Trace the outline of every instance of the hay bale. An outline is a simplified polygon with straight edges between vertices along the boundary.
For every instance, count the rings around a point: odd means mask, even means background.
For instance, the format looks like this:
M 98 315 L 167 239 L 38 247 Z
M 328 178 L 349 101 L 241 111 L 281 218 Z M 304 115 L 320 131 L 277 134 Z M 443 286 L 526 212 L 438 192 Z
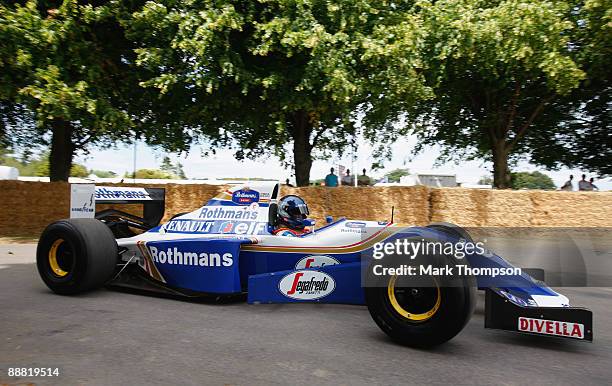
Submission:
M 306 200 L 317 223 L 322 224 L 326 215 L 366 220 L 389 220 L 391 207 L 395 205 L 395 222 L 413 225 L 425 225 L 431 222 L 450 222 L 469 227 L 612 227 L 612 192 L 579 192 L 484 190 L 459 188 L 395 187 L 340 187 L 336 188 L 314 187 L 290 188 L 283 185 L 281 194 L 298 194 Z M 45 182 L 0 181 L 0 236 L 37 236 L 49 223 L 69 216 L 70 189 L 68 183 L 60 182 L 49 183 Z M 166 189 L 165 221 L 175 214 L 195 210 L 227 188 L 228 186 L 172 184 L 108 184 L 112 186 L 135 187 L 161 187 Z M 142 216 L 142 205 L 98 205 L 97 210 L 111 207 Z
M 395 206 L 394 222 L 415 225 L 423 225 L 428 223 L 429 217 L 428 188 L 424 187 L 343 187 L 330 188 L 318 187 L 309 187 L 295 188 L 283 187 L 281 191 L 282 195 L 295 194 L 303 198 L 308 204 L 313 218 L 319 223 L 323 222 L 327 214 L 335 218 L 342 217 L 353 219 L 382 221 L 391 219 L 391 206 Z
M 550 191 L 483 190 L 456 188 L 432 189 L 430 197 L 432 222 L 445 221 L 468 227 L 534 227 L 607 227 L 612 226 L 612 193 L 606 192 L 572 192 Z
M 49 223 L 69 216 L 69 205 L 70 195 L 69 184 L 64 182 L 55 182 L 51 183 L 43 182 L 0 181 L 0 235 L 7 236 L 16 236 L 37 237 Z
M 216 196 L 228 187 L 223 185 L 223 186 L 199 184 L 169 184 L 164 186 L 166 189 L 166 194 L 165 213 L 163 221 L 166 221 L 173 216 L 179 213 L 190 212 L 197 209 L 202 206 L 210 199 Z

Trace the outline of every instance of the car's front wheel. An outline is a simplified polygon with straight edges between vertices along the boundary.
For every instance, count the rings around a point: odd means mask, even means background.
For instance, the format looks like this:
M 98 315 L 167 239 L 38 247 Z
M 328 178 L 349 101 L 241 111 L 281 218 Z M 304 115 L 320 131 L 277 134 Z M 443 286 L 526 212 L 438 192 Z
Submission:
M 366 304 L 373 319 L 384 332 L 395 341 L 404 345 L 416 347 L 429 347 L 441 344 L 451 339 L 461 331 L 470 319 L 476 303 L 475 289 L 476 283 L 473 276 L 454 274 L 450 276 L 435 276 L 419 275 L 415 277 L 408 275 L 386 275 L 374 276 L 370 267 L 368 280 L 365 290 Z M 435 268 L 442 268 L 446 265 L 452 265 L 453 257 L 443 256 L 426 259 Z M 387 266 L 400 267 L 399 259 Z
M 101 286 L 111 279 L 116 267 L 118 258 L 116 241 L 110 229 L 101 221 L 93 219 L 67 219 L 54 222 L 45 229 L 40 237 L 37 249 L 37 265 L 39 273 L 42 279 L 49 288 L 58 294 L 67 295 L 75 294 L 95 289 Z

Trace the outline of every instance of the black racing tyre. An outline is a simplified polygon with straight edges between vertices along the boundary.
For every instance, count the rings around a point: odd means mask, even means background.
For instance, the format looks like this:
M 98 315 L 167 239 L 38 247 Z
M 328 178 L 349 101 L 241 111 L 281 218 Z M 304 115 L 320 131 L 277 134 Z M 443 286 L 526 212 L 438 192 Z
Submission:
M 118 259 L 117 245 L 112 232 L 104 223 L 95 219 L 65 219 L 53 223 L 46 227 L 39 240 L 37 251 L 37 265 L 40 276 L 47 286 L 56 293 L 64 295 L 72 295 L 99 288 L 109 280 L 115 271 Z
M 473 242 L 473 239 L 465 229 L 457 225 L 451 223 L 443 222 L 438 222 L 432 223 L 425 227 L 437 230 L 459 239 L 463 239 L 467 242 Z
M 373 261 L 368 270 L 365 292 L 365 299 L 370 314 L 376 323 L 393 341 L 407 346 L 424 348 L 439 345 L 451 339 L 459 333 L 471 318 L 476 302 L 476 279 L 472 276 L 455 274 L 451 277 L 437 276 L 421 276 L 417 278 L 406 275 L 396 275 L 374 276 L 372 268 L 379 261 Z M 429 265 L 440 267 L 458 263 L 452 256 L 426 256 Z M 396 260 L 384 266 L 399 267 L 402 261 Z

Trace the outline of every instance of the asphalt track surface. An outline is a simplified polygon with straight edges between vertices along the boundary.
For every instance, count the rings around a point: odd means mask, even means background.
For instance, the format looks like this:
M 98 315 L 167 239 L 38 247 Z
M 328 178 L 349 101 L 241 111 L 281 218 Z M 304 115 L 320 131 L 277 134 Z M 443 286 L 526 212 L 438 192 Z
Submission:
M 462 333 L 447 344 L 432 350 L 417 350 L 395 345 L 374 324 L 365 307 L 315 304 L 291 305 L 205 304 L 126 293 L 104 289 L 76 297 L 64 297 L 52 294 L 39 279 L 33 260 L 35 245 L 0 245 L 0 384 L 75 385 L 128 385 L 151 384 L 176 385 L 231 385 L 415 384 L 596 385 L 609 384 L 612 377 L 612 288 L 565 288 L 561 290 L 574 304 L 590 308 L 594 313 L 595 336 L 592 344 L 555 338 L 527 336 L 483 328 L 483 297 L 479 295 L 479 304 L 473 317 Z M 6 376 L 8 367 L 59 367 L 60 376 L 52 378 L 19 378 Z

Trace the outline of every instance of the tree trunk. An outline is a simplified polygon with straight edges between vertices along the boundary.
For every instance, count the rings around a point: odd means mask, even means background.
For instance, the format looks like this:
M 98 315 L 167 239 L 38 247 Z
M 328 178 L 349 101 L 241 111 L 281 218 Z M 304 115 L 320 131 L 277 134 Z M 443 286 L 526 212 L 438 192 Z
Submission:
M 49 163 L 50 181 L 68 181 L 70 173 L 74 151 L 74 146 L 72 142 L 72 127 L 71 123 L 60 119 L 54 119 L 51 123 L 52 133 L 51 150 Z
M 312 147 L 310 143 L 310 136 L 312 132 L 312 128 L 305 111 L 297 111 L 294 115 L 292 124 L 293 128 L 292 132 L 293 142 L 294 168 L 297 186 L 308 186 L 310 181 L 310 172 L 312 164 L 312 158 L 311 153 Z
M 493 184 L 495 188 L 502 189 L 507 189 L 511 187 L 510 185 L 511 179 L 510 172 L 508 166 L 508 153 L 506 149 L 506 141 L 503 139 L 501 139 L 492 144 L 493 166 L 493 173 L 494 179 Z

